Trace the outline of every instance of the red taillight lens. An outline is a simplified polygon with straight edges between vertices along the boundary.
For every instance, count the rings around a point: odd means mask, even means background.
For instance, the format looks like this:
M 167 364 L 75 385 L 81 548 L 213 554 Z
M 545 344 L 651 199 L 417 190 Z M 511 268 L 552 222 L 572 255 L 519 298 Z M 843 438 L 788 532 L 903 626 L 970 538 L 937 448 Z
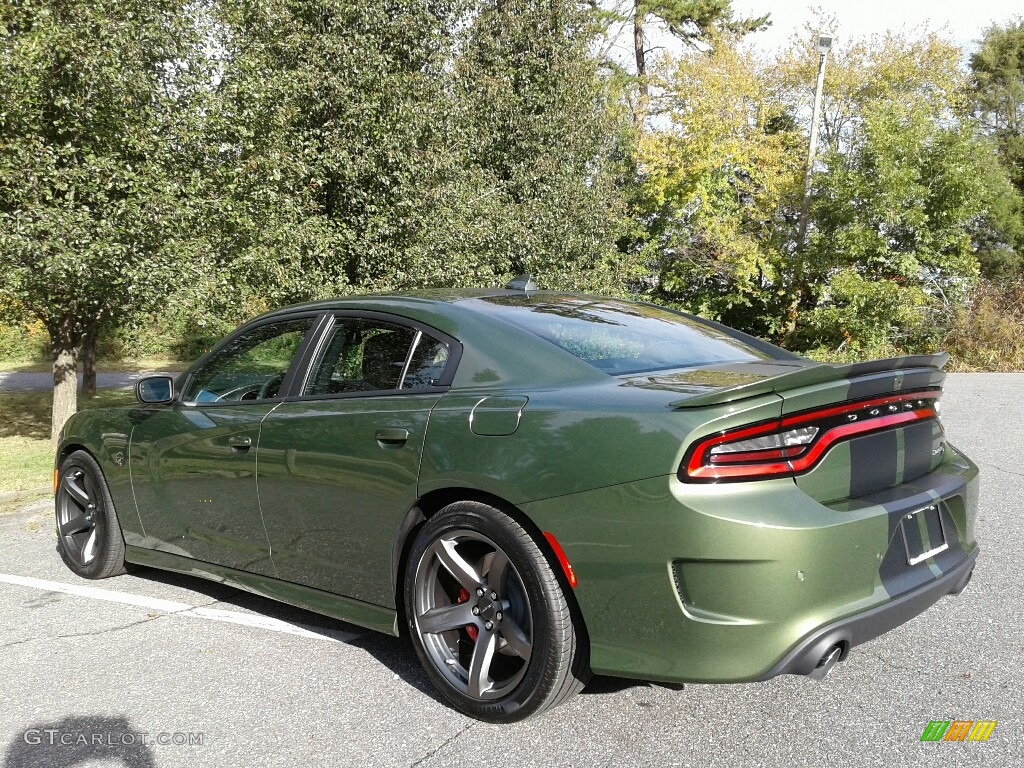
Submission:
M 914 422 L 938 417 L 938 389 L 877 398 L 818 409 L 785 417 L 779 420 L 727 431 L 702 439 L 689 450 L 679 472 L 680 480 L 691 482 L 717 482 L 733 480 L 748 480 L 799 474 L 810 470 L 835 443 L 861 435 L 905 425 Z

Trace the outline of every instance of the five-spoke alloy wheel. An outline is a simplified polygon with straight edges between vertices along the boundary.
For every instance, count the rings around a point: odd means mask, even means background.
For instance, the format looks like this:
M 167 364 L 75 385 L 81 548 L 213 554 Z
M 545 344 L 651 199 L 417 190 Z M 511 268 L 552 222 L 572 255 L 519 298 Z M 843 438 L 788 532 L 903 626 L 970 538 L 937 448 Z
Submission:
M 412 549 L 406 571 L 406 612 L 413 641 L 424 667 L 437 687 L 458 708 L 475 717 L 500 722 L 515 721 L 559 703 L 582 686 L 586 671 L 569 604 L 555 573 L 534 539 L 508 514 L 478 502 L 457 502 L 440 511 L 422 527 Z
M 94 579 L 103 578 L 125 572 L 124 543 L 107 487 L 100 469 L 93 458 L 85 451 L 76 451 L 67 457 L 60 466 L 55 501 L 58 550 L 67 566 L 79 576 Z

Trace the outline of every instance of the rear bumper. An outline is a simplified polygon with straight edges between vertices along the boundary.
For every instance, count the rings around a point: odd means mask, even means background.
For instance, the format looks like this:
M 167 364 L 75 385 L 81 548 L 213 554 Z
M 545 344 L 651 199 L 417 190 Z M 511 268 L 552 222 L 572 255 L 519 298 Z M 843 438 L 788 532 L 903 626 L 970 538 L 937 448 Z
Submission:
M 961 564 L 930 583 L 881 605 L 848 618 L 837 621 L 810 634 L 788 653 L 760 679 L 765 680 L 784 674 L 810 675 L 830 650 L 838 646 L 843 650 L 839 660 L 844 660 L 850 648 L 873 639 L 905 623 L 921 613 L 947 595 L 960 593 L 965 589 L 972 576 L 979 550 L 977 548 Z
M 899 626 L 966 584 L 979 553 L 974 531 L 979 487 L 977 467 L 952 447 L 935 471 L 885 491 L 827 505 L 816 501 L 790 480 L 698 486 L 660 477 L 522 505 L 540 529 L 555 534 L 579 579 L 574 595 L 585 621 L 594 673 L 673 682 L 751 682 L 787 673 L 810 674 L 827 650 L 839 644 L 844 651 Z M 938 507 L 949 547 L 924 561 L 910 563 L 900 521 L 912 512 L 931 506 Z

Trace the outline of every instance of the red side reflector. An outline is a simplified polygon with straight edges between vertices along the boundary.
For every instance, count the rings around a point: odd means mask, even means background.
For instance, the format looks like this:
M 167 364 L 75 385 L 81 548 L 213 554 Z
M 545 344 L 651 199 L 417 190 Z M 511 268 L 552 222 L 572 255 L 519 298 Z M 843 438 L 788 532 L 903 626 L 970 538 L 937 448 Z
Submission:
M 550 545 L 558 561 L 561 566 L 571 588 L 575 589 L 577 586 L 577 579 L 570 563 L 564 551 L 554 535 L 548 532 L 544 532 L 543 535 Z

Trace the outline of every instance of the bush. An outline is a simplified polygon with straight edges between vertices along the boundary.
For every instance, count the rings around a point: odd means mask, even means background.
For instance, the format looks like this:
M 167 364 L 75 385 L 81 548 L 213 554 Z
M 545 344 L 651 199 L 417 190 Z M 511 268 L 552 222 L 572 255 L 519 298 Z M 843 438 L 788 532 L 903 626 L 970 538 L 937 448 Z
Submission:
M 933 351 L 941 339 L 941 329 L 936 325 L 935 316 L 940 303 L 916 286 L 906 286 L 893 279 L 868 280 L 851 268 L 836 272 L 818 292 L 818 306 L 801 316 L 795 345 L 811 357 L 832 362 L 845 362 Z
M 48 362 L 51 358 L 49 335 L 40 321 L 18 322 L 0 325 L 0 360 L 18 362 Z
M 968 371 L 996 371 L 1003 372 L 1024 370 L 1024 278 L 1018 278 L 1014 281 L 1004 282 L 981 281 L 969 296 L 966 305 L 955 310 L 943 344 L 952 357 L 951 370 Z

